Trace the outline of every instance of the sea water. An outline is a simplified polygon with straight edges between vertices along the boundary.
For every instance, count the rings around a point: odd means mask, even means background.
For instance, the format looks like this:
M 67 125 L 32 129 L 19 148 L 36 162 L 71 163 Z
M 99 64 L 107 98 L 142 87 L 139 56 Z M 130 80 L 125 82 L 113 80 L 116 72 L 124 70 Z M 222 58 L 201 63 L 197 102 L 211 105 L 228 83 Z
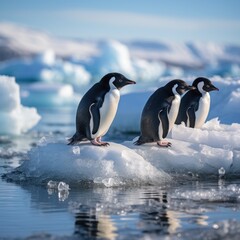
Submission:
M 240 232 L 240 216 L 239 212 L 240 192 L 240 180 L 225 178 L 223 169 L 219 169 L 219 176 L 211 178 L 199 178 L 190 174 L 186 177 L 176 176 L 170 181 L 151 184 L 121 184 L 114 186 L 112 178 L 104 179 L 104 184 L 98 184 L 102 179 L 95 178 L 95 182 L 90 184 L 87 182 L 74 185 L 68 185 L 67 179 L 57 181 L 50 179 L 37 185 L 31 178 L 26 181 L 20 181 L 25 178 L 19 173 L 16 180 L 4 176 L 29 159 L 26 158 L 28 151 L 35 148 L 37 144 L 44 145 L 49 137 L 55 140 L 67 141 L 66 138 L 74 132 L 75 109 L 58 109 L 39 109 L 42 119 L 38 126 L 28 133 L 15 137 L 0 137 L 0 173 L 2 177 L 0 181 L 0 238 L 23 239 L 27 237 L 42 239 L 153 239 L 202 239 L 225 238 L 237 239 Z M 124 134 L 112 131 L 108 133 L 105 140 L 116 142 L 120 142 L 133 139 L 136 135 Z M 75 154 L 82 154 L 76 145 L 73 149 Z

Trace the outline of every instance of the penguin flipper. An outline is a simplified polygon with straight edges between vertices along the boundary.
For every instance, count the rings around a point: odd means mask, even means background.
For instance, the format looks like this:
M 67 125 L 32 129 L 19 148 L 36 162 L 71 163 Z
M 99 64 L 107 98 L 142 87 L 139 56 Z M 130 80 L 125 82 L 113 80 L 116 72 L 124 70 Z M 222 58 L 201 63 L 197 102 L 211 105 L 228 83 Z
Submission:
M 195 111 L 193 107 L 189 107 L 191 108 L 188 108 L 187 113 L 189 121 L 189 127 L 194 128 L 195 126 L 196 116 L 195 115 Z
M 163 129 L 162 137 L 165 138 L 167 136 L 169 128 L 168 112 L 168 108 L 165 108 L 159 112 L 159 118 L 162 124 L 162 131 Z
M 90 111 L 93 121 L 93 125 L 92 134 L 94 134 L 98 131 L 100 123 L 100 113 L 99 104 L 98 102 L 93 104 L 90 107 Z

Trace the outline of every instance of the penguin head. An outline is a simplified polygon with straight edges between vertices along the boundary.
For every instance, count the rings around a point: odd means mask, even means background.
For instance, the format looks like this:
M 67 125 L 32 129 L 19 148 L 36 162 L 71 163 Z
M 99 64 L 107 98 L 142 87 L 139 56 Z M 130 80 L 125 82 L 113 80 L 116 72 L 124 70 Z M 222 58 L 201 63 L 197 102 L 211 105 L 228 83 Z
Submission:
M 104 76 L 101 80 L 102 84 L 103 82 L 106 86 L 106 84 L 111 88 L 117 88 L 119 90 L 123 87 L 129 84 L 136 84 L 136 82 L 128 79 L 123 75 L 119 73 L 108 73 L 108 74 Z
M 198 89 L 199 92 L 206 92 L 215 91 L 213 90 L 219 91 L 219 89 L 213 85 L 211 81 L 208 79 L 203 77 L 199 77 L 194 80 L 193 85 L 194 86 Z
M 173 95 L 177 94 L 179 95 L 183 95 L 186 91 L 195 89 L 195 87 L 193 86 L 189 86 L 185 81 L 178 79 L 176 79 L 169 82 L 169 83 L 164 86 L 166 87 L 170 90 Z

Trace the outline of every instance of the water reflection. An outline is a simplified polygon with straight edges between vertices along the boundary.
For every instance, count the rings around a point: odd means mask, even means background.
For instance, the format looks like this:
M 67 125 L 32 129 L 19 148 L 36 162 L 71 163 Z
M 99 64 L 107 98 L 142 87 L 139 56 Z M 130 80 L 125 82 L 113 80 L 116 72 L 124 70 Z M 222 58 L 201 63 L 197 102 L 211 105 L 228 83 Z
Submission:
M 216 181 L 210 187 L 203 183 L 194 182 L 183 186 L 173 186 L 159 187 L 155 186 L 120 188 L 88 187 L 82 188 L 78 187 L 72 188 L 66 193 L 61 191 L 48 189 L 47 186 L 17 185 L 10 183 L 5 183 L 1 186 L 7 188 L 14 186 L 15 198 L 9 198 L 8 202 L 9 208 L 0 207 L 1 214 L 4 220 L 0 229 L 6 229 L 13 234 L 5 236 L 17 236 L 12 233 L 17 232 L 23 236 L 32 235 L 31 228 L 38 232 L 47 232 L 53 234 L 62 234 L 66 236 L 74 236 L 80 239 L 107 239 L 111 240 L 120 239 L 133 239 L 146 237 L 175 236 L 187 229 L 202 229 L 211 228 L 213 222 L 218 221 L 224 208 L 224 218 L 230 217 L 239 212 L 237 205 L 231 202 L 210 202 L 206 200 L 197 201 L 191 197 L 195 197 L 199 194 L 206 194 L 205 190 L 209 188 L 214 189 L 214 194 L 218 191 L 222 191 L 223 186 Z M 18 224 L 6 225 L 11 221 L 24 212 L 25 219 L 20 232 Z M 19 200 L 23 195 L 25 200 L 31 203 L 30 205 L 22 204 L 19 210 Z M 16 214 L 10 214 L 10 209 L 14 210 Z M 0 191 L 4 194 L 4 188 Z M 30 223 L 31 229 L 27 227 Z
M 89 206 L 80 206 L 82 207 L 78 210 L 81 211 L 75 215 L 75 229 L 74 233 L 75 237 L 76 235 L 81 238 L 99 238 L 112 240 L 116 239 L 117 235 L 117 228 L 110 215 L 100 213 L 98 214 L 96 210 L 96 209 L 88 207 Z

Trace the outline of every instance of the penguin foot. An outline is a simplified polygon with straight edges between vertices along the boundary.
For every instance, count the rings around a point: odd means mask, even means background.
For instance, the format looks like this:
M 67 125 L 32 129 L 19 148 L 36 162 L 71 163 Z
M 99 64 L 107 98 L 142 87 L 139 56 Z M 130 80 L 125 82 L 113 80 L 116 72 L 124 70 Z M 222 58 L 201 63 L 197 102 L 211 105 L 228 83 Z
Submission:
M 159 141 L 158 140 L 157 145 L 161 147 L 167 147 L 165 148 L 170 147 L 172 146 L 171 142 L 167 142 Z
M 91 140 L 91 143 L 96 146 L 109 146 L 110 144 L 106 142 L 102 142 L 97 140 L 99 139 L 95 139 Z

